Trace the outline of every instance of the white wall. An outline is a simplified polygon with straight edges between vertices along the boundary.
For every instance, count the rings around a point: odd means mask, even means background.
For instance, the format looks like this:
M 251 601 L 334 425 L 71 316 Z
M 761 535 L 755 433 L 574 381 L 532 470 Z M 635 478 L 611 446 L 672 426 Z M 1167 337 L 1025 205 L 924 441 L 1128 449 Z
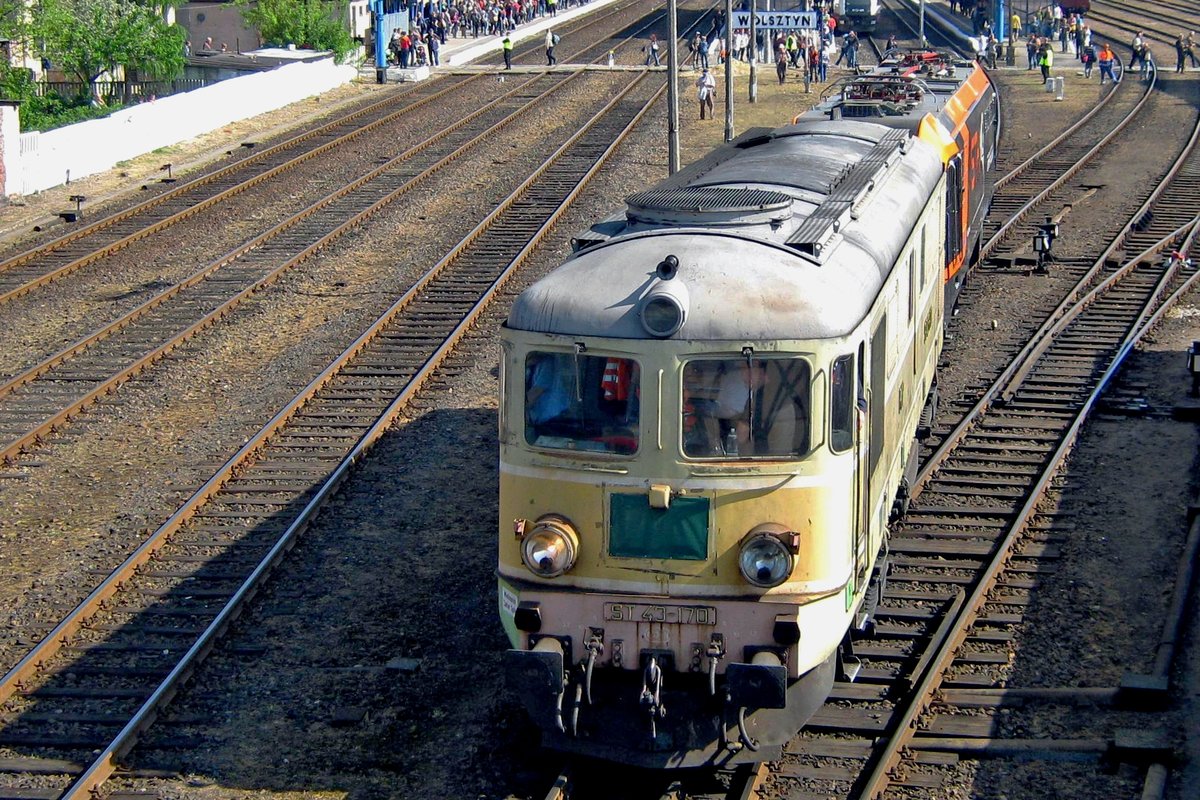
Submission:
M 29 194 L 109 169 L 123 161 L 210 131 L 226 124 L 270 111 L 329 90 L 355 79 L 357 70 L 351 66 L 334 64 L 332 58 L 320 61 L 290 64 L 268 72 L 254 73 L 124 109 L 103 119 L 93 120 L 37 134 L 21 134 L 19 165 L 5 176 L 4 195 Z

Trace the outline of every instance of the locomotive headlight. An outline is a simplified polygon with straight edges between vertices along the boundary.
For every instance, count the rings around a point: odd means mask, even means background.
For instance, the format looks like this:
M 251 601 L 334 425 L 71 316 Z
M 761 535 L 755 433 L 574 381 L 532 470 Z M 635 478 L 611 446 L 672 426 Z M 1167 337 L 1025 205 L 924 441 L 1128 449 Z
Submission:
M 642 300 L 639 312 L 641 324 L 646 332 L 657 338 L 666 338 L 680 330 L 686 320 L 689 302 L 687 288 L 681 280 L 661 280 L 650 289 Z
M 527 568 L 535 574 L 544 578 L 556 577 L 571 569 L 576 561 L 579 547 L 578 536 L 572 524 L 562 516 L 548 515 L 539 519 L 531 531 L 523 538 L 521 546 L 522 559 Z
M 782 583 L 790 576 L 794 566 L 794 549 L 790 548 L 776 534 L 764 532 L 752 532 L 742 542 L 739 557 L 739 568 L 744 578 L 753 585 L 765 588 L 775 587 Z

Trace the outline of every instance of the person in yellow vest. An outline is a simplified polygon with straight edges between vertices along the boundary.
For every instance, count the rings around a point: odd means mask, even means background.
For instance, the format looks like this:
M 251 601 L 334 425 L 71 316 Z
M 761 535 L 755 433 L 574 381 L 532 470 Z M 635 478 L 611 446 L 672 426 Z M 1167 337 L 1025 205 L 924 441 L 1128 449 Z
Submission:
M 1052 45 L 1051 47 L 1048 42 L 1043 44 L 1039 54 L 1039 63 L 1044 84 L 1050 79 L 1050 71 L 1053 64 L 1054 55 Z
M 547 4 L 550 16 L 556 16 L 557 4 L 557 0 L 547 0 Z
M 512 66 L 511 60 L 513 44 L 508 34 L 506 34 L 502 41 L 503 56 L 506 70 L 511 70 Z

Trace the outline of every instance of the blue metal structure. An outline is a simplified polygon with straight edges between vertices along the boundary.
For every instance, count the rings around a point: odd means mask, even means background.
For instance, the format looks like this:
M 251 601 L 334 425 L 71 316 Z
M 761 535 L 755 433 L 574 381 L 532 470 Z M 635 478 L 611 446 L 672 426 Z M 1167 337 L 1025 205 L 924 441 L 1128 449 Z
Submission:
M 408 7 L 400 0 L 372 0 L 372 12 L 374 20 L 375 58 L 378 82 L 382 83 L 386 80 L 387 56 L 387 45 L 391 40 L 392 35 L 397 29 L 405 31 L 409 30 L 410 18 Z

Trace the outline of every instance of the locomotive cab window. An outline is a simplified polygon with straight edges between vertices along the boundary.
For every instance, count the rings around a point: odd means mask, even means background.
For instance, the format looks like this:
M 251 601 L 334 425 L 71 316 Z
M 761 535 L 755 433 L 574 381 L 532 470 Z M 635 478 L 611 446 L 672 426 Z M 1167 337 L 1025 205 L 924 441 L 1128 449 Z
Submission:
M 831 371 L 831 444 L 834 452 L 843 452 L 851 448 L 853 444 L 855 421 L 854 414 L 855 406 L 854 358 L 851 354 L 838 357 L 834 362 Z
M 689 361 L 684 367 L 682 422 L 683 448 L 685 455 L 692 458 L 792 458 L 808 453 L 810 445 L 810 368 L 802 359 L 760 359 L 730 358 Z
M 561 352 L 532 352 L 526 357 L 524 403 L 525 439 L 528 444 L 537 447 L 625 455 L 636 453 L 639 442 L 639 364 L 632 359 Z

